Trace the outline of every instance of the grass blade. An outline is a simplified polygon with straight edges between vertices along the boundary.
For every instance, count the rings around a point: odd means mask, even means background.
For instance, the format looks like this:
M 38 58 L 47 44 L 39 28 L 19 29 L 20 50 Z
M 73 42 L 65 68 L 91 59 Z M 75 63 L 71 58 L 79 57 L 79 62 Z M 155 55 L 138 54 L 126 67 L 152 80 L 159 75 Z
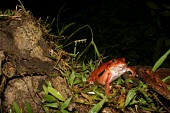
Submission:
M 101 109 L 103 105 L 107 100 L 107 98 L 103 98 L 102 100 L 91 109 L 90 109 L 89 113 L 98 113 L 100 109 Z
M 152 69 L 153 72 L 155 72 L 157 68 L 161 65 L 170 53 L 170 49 L 157 61 Z
M 62 101 L 65 101 L 65 99 L 58 91 L 51 87 L 48 87 L 48 89 L 49 93 L 50 93 L 58 99 Z
M 130 89 L 127 95 L 125 103 L 125 106 L 129 105 L 130 101 L 133 99 L 136 94 L 137 89 L 135 88 L 131 88 L 133 89 Z
M 57 102 L 53 102 L 55 103 L 45 103 L 44 106 L 45 107 L 58 108 L 58 106 Z
M 63 110 L 68 107 L 69 104 L 72 98 L 69 98 L 68 100 L 64 102 L 61 106 L 61 110 Z
M 26 103 L 27 113 L 33 113 L 32 108 L 31 110 L 31 106 L 27 101 Z
M 22 113 L 17 103 L 14 101 L 13 104 L 14 109 L 16 113 Z

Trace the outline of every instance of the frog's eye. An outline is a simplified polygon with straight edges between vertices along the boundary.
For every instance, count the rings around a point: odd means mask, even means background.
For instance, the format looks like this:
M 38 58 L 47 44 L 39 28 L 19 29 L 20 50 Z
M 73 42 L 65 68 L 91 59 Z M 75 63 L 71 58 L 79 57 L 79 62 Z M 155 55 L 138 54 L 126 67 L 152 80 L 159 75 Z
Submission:
M 112 59 L 113 62 L 115 63 L 117 60 L 116 59 Z

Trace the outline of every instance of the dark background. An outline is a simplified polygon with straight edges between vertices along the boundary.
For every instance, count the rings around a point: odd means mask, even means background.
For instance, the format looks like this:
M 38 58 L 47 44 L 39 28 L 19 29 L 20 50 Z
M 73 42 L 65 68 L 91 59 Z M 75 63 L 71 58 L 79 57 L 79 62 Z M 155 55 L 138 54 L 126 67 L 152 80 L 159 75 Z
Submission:
M 22 0 L 26 10 L 30 10 L 37 19 L 40 17 L 44 20 L 49 16 L 49 23 L 54 18 L 58 17 L 59 12 L 60 8 L 61 10 L 59 17 L 59 24 L 60 28 L 65 26 L 72 22 L 77 24 L 65 31 L 63 35 L 68 36 L 77 29 L 86 24 L 90 25 L 93 31 L 94 35 L 94 39 L 100 53 L 108 58 L 104 60 L 110 59 L 114 57 L 124 57 L 132 63 L 130 64 L 141 65 L 153 65 L 170 47 L 170 27 L 169 23 L 170 19 L 170 5 L 169 0 L 109 0 L 105 1 L 97 0 L 51 0 L 45 1 L 41 0 Z M 64 45 L 72 41 L 85 38 L 89 40 L 87 42 L 91 41 L 91 35 L 88 29 L 83 29 L 78 33 L 70 39 L 64 42 Z M 15 6 L 20 3 L 15 0 L 5 0 L 0 3 L 0 9 L 4 11 L 8 9 L 15 9 Z M 93 48 L 90 48 L 88 52 L 87 58 L 94 58 L 94 53 Z M 82 51 L 86 47 L 88 43 L 86 44 L 79 44 L 78 47 L 79 51 Z M 57 31 L 56 22 L 52 27 L 52 33 L 57 35 Z M 164 64 L 162 66 L 166 67 L 170 67 L 169 62 L 170 58 L 168 57 Z M 68 47 L 63 48 L 71 52 L 73 51 L 74 44 Z

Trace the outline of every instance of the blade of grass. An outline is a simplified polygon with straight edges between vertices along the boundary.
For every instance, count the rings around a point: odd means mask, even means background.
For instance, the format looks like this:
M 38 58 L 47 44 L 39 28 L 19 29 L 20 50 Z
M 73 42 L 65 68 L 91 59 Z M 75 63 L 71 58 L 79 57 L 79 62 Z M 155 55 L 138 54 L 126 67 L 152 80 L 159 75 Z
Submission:
M 26 103 L 27 113 L 33 113 L 33 109 L 32 111 L 31 106 L 27 101 Z
M 125 105 L 125 106 L 129 105 L 129 104 L 136 94 L 137 88 L 131 88 L 128 93 L 126 98 Z
M 22 113 L 17 103 L 14 101 L 13 104 L 14 109 L 16 113 Z
M 98 113 L 99 111 L 107 100 L 106 96 L 105 98 L 104 98 L 97 104 L 91 109 L 90 110 L 88 113 Z
M 160 58 L 159 59 L 155 64 L 152 69 L 153 72 L 155 72 L 157 68 L 161 65 L 170 53 L 170 49 Z
M 53 102 L 55 103 L 46 103 L 45 102 L 44 107 L 46 107 L 58 108 L 58 106 L 57 102 Z
M 46 86 L 44 85 L 42 86 L 44 91 L 47 96 L 48 94 L 48 90 Z
M 100 54 L 97 48 L 97 47 L 94 42 L 93 37 L 93 32 L 90 26 L 88 25 L 86 25 L 81 28 L 88 27 L 89 28 L 92 36 L 92 39 L 88 46 L 85 48 L 83 52 L 81 52 L 81 55 L 80 53 L 77 59 L 78 60 L 88 49 L 91 45 L 93 45 L 95 52 L 98 58 L 100 57 Z
M 69 104 L 72 98 L 68 98 L 70 99 L 66 99 L 68 100 L 64 102 L 61 106 L 61 110 L 63 110 L 68 107 Z
M 65 99 L 58 91 L 51 87 L 48 87 L 48 89 L 49 93 L 50 93 L 58 99 L 62 101 L 65 101 Z
M 65 110 L 61 110 L 61 113 L 71 113 Z
M 170 80 L 170 75 L 161 80 L 164 82 L 166 82 L 169 78 Z
M 56 102 L 56 98 L 54 96 L 50 95 L 44 95 L 43 100 L 43 102 Z

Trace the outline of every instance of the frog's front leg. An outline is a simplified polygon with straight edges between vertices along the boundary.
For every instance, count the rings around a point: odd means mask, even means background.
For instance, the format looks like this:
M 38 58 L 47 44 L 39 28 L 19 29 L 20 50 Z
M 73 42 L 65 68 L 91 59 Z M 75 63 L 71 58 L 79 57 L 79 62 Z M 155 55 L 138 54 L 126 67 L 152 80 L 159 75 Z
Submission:
M 107 79 L 106 80 L 105 89 L 106 95 L 109 95 L 110 93 L 110 86 L 111 74 L 109 72 Z
M 127 71 L 130 71 L 131 72 L 131 76 L 129 77 L 134 78 L 132 77 L 136 76 L 136 72 L 134 68 L 132 67 L 127 67 Z

